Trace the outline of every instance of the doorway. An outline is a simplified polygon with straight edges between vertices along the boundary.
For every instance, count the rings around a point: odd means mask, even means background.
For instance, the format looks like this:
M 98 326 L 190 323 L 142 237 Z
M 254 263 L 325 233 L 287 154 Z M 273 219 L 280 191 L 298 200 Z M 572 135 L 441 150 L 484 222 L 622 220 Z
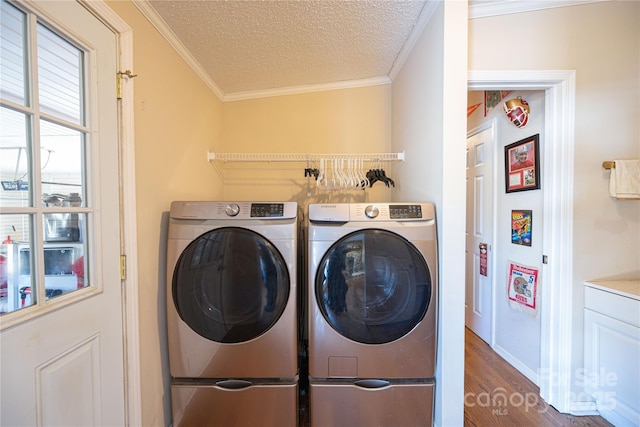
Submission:
M 469 100 L 473 105 L 482 104 L 491 106 L 475 110 L 468 118 L 469 136 L 468 140 L 467 195 L 467 264 L 466 325 L 503 358 L 537 385 L 540 365 L 540 290 L 545 286 L 541 278 L 544 217 L 543 197 L 546 185 L 533 185 L 527 190 L 518 187 L 526 180 L 541 184 L 539 152 L 545 149 L 544 118 L 545 91 L 503 90 L 499 91 L 469 91 Z M 515 100 L 525 103 L 531 112 L 525 127 L 513 125 L 501 106 Z M 514 144 L 527 150 L 524 154 L 528 166 L 507 172 L 515 155 L 514 149 L 508 149 Z M 518 288 L 507 287 L 511 276 L 517 277 Z M 538 140 L 539 144 L 528 143 L 532 138 Z M 534 278 L 534 282 L 520 281 L 525 279 Z
M 545 185 L 543 222 L 549 225 L 543 229 L 543 252 L 551 262 L 543 266 L 542 273 L 548 286 L 541 298 L 541 340 L 539 384 L 541 397 L 562 412 L 571 412 L 571 375 L 562 375 L 571 365 L 571 318 L 573 313 L 572 286 L 561 286 L 567 283 L 573 283 L 572 262 L 573 232 L 572 228 L 574 141 L 575 71 L 470 71 L 468 77 L 468 90 L 545 90 L 545 133 L 548 148 L 541 160 L 546 166 L 541 177 Z

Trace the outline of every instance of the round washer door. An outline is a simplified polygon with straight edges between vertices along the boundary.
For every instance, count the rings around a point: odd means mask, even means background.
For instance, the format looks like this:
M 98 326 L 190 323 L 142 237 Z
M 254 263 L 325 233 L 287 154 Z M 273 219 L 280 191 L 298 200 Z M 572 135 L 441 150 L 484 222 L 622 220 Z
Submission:
M 285 260 L 275 246 L 260 234 L 246 229 L 234 227 L 224 227 L 207 232 L 190 243 L 180 256 L 174 271 L 172 282 L 173 301 L 180 317 L 193 330 L 207 339 L 222 343 L 238 343 L 254 339 L 269 330 L 278 320 L 282 314 L 289 298 L 290 280 Z
M 423 319 L 431 301 L 431 281 L 429 269 L 424 258 L 413 244 L 397 234 L 382 229 L 365 229 L 347 235 L 332 245 L 321 260 L 315 279 L 316 301 L 326 321 L 341 335 L 351 340 L 367 344 L 381 344 L 396 340 L 406 335 Z

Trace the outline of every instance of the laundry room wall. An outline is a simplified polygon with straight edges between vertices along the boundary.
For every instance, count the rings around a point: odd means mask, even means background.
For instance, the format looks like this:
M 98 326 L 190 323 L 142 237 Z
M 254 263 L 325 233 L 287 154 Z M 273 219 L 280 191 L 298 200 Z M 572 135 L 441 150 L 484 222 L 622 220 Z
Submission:
M 467 2 L 435 2 L 433 12 L 393 82 L 392 125 L 392 150 L 406 152 L 406 162 L 395 164 L 394 173 L 400 182 L 399 192 L 394 193 L 394 201 L 422 201 L 435 203 L 438 235 L 439 273 L 439 290 L 438 345 L 436 380 L 435 426 L 463 426 L 464 362 L 464 316 L 465 168 L 465 152 L 466 130 L 465 126 L 467 66 L 466 60 L 467 44 Z
M 637 124 L 640 113 L 640 2 L 613 1 L 601 2 L 508 15 L 473 19 L 469 20 L 469 70 L 576 70 L 575 134 L 573 228 L 573 283 L 563 285 L 572 286 L 573 300 L 572 366 L 570 370 L 573 392 L 577 395 L 582 391 L 575 376 L 583 366 L 583 328 L 584 280 L 637 279 L 640 275 L 640 202 L 613 200 L 608 193 L 609 171 L 602 169 L 602 161 L 621 159 L 638 159 L 640 155 L 640 129 Z
M 135 145 L 137 236 L 125 236 L 137 239 L 138 277 L 128 279 L 138 281 L 141 394 L 142 426 L 167 426 L 171 422 L 166 334 L 165 259 L 167 214 L 172 200 L 202 200 L 222 197 L 222 184 L 206 157 L 207 150 L 219 148 L 223 105 L 194 72 L 130 1 L 109 1 L 108 5 L 133 29 L 134 85 Z
M 238 153 L 385 153 L 390 151 L 391 125 L 391 84 L 278 96 L 225 103 L 223 108 L 222 137 L 222 151 Z M 242 163 L 228 162 L 212 162 L 213 166 L 224 180 L 224 198 L 230 200 L 274 200 L 297 201 L 303 210 L 309 203 L 330 202 L 361 202 L 370 201 L 381 202 L 389 200 L 394 190 L 379 182 L 366 190 L 326 190 L 317 188 L 315 178 L 304 178 L 304 169 L 308 166 L 303 162 Z M 311 167 L 320 167 L 316 161 Z
M 544 189 L 546 184 L 542 182 L 541 189 L 509 193 L 505 192 L 505 146 L 536 134 L 540 135 L 540 156 L 542 160 L 547 142 L 544 134 L 545 100 L 544 91 L 513 91 L 493 108 L 484 113 L 484 91 L 469 92 L 468 105 L 481 104 L 468 118 L 467 127 L 469 132 L 485 123 L 495 120 L 495 151 L 493 157 L 495 207 L 494 216 L 495 239 L 490 256 L 495 258 L 493 265 L 494 318 L 494 350 L 526 376 L 537 384 L 540 365 L 541 327 L 541 318 L 539 314 L 533 317 L 511 306 L 507 297 L 507 267 L 510 262 L 534 268 L 542 273 L 542 262 L 543 198 Z M 511 210 L 532 210 L 532 237 L 531 246 L 519 245 L 511 243 Z M 528 103 L 531 111 L 527 125 L 520 128 L 514 125 L 503 111 L 503 102 L 520 96 Z M 537 302 L 539 305 L 546 287 L 545 276 L 541 274 L 538 286 Z M 540 175 L 542 175 L 545 165 L 541 164 Z

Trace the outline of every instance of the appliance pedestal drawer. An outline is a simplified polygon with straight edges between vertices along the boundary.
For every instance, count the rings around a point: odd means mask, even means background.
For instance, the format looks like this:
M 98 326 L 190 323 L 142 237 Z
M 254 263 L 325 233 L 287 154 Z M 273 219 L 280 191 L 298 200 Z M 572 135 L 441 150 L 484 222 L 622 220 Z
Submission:
M 174 427 L 230 427 L 253 427 L 258 426 L 271 427 L 296 426 L 298 422 L 298 389 L 297 382 L 285 383 L 259 384 L 237 389 L 220 387 L 214 384 L 185 383 L 172 383 L 171 390 Z
M 435 384 L 431 381 L 421 382 L 391 381 L 386 385 L 378 385 L 374 383 L 372 388 L 356 385 L 356 381 L 312 380 L 310 382 L 310 427 L 395 427 L 399 426 L 408 427 L 423 427 L 432 425 Z

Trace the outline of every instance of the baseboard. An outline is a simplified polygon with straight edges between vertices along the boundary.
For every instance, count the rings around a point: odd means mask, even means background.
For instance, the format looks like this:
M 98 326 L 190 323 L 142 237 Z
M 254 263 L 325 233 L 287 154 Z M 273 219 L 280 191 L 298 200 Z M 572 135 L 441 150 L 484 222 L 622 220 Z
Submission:
M 493 349 L 494 351 L 512 366 L 537 386 L 539 386 L 539 380 L 538 373 L 532 370 L 523 363 L 516 357 L 500 346 L 496 345 Z
M 617 407 L 613 409 L 604 409 L 600 411 L 600 415 L 608 421 L 615 426 L 636 426 L 640 425 L 640 413 L 628 407 Z
M 596 402 L 592 401 L 573 401 L 569 403 L 569 413 L 573 415 L 580 416 L 591 416 L 595 415 L 597 416 L 601 414 L 598 411 Z

